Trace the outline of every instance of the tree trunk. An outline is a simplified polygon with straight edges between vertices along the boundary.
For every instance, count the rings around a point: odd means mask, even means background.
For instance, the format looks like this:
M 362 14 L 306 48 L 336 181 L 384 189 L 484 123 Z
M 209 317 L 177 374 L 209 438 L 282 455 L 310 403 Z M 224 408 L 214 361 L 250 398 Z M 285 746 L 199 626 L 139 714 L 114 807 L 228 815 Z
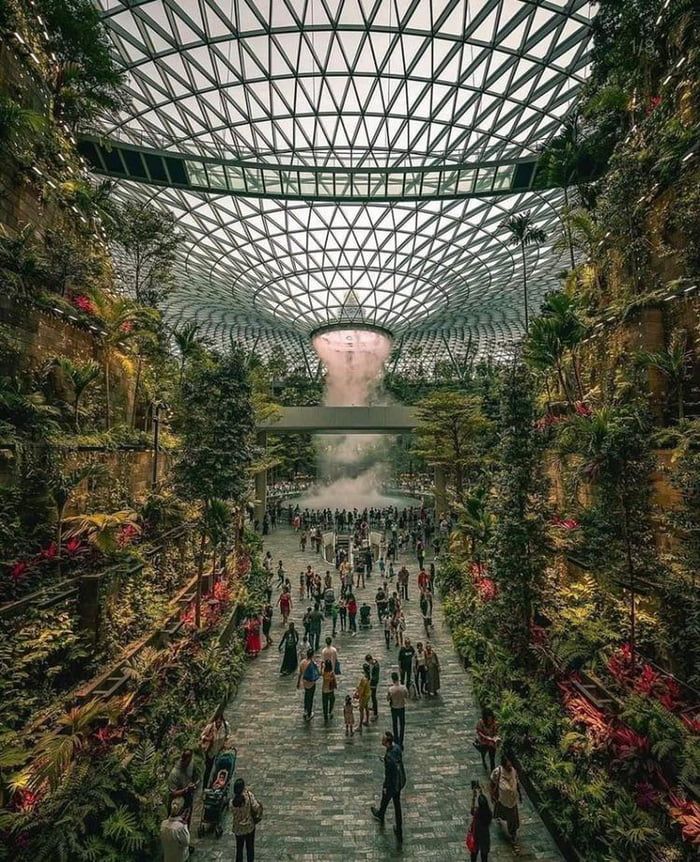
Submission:
M 202 581 L 205 555 L 206 537 L 206 530 L 203 525 L 202 530 L 200 544 L 196 586 L 195 605 L 195 625 L 198 630 L 201 626 L 201 611 Z
M 57 549 L 57 576 L 60 576 L 61 572 L 62 552 L 62 547 L 63 527 L 62 522 L 65 509 L 65 504 L 57 508 L 58 521 L 57 526 L 57 535 L 56 539 Z
M 521 247 L 523 267 L 523 286 L 524 308 L 524 312 L 525 334 L 527 335 L 529 331 L 529 322 L 528 299 L 527 273 L 526 266 L 526 260 L 525 245 L 521 243 Z
M 78 433 L 80 429 L 79 426 L 79 406 L 80 396 L 76 396 L 74 402 L 74 425 L 76 433 Z
M 683 384 L 682 380 L 678 382 L 677 406 L 678 408 L 678 418 L 681 422 L 684 418 L 684 401 Z
M 569 248 L 571 268 L 572 272 L 575 270 L 575 259 L 571 229 L 568 219 L 569 211 L 569 200 L 567 188 L 565 184 L 563 188 L 565 206 L 567 214 L 567 218 L 564 222 L 565 230 L 567 239 L 567 243 Z
M 137 362 L 137 368 L 134 386 L 133 401 L 132 400 L 131 426 L 134 429 L 136 425 L 136 416 L 138 393 L 142 371 L 142 361 L 143 357 L 141 352 L 139 352 Z
M 106 352 L 104 360 L 105 395 L 106 423 L 106 430 L 110 430 L 111 426 L 111 405 L 109 361 L 109 354 Z
M 636 585 L 635 580 L 635 573 L 633 561 L 631 539 L 629 529 L 629 514 L 627 505 L 621 494 L 620 499 L 623 515 L 623 529 L 625 544 L 629 583 L 630 597 L 630 634 L 631 662 L 633 670 L 636 664 L 636 617 L 635 594 Z

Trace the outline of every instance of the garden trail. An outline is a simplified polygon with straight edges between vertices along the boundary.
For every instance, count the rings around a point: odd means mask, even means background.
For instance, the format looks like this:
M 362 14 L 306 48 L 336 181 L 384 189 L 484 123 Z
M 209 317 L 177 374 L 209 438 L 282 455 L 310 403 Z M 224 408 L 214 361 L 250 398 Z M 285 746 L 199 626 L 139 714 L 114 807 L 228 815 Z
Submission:
M 373 628 L 354 637 L 342 633 L 337 640 L 342 668 L 335 719 L 324 727 L 318 690 L 315 716 L 309 724 L 302 720 L 301 693 L 295 690 L 296 677 L 279 677 L 280 655 L 276 648 L 283 631 L 278 613 L 273 622 L 274 646 L 250 662 L 236 698 L 230 703 L 226 713 L 238 751 L 237 774 L 245 779 L 265 808 L 256 836 L 256 858 L 264 862 L 375 862 L 393 859 L 450 862 L 469 858 L 464 847 L 472 778 L 485 782 L 487 777 L 472 743 L 478 714 L 468 678 L 454 650 L 439 601 L 435 606 L 433 643 L 441 661 L 441 697 L 408 704 L 405 752 L 407 786 L 403 794 L 404 844 L 398 851 L 392 829 L 393 815 L 390 807 L 384 829 L 370 815 L 369 806 L 377 801 L 383 774 L 381 733 L 391 725 L 385 694 L 391 671 L 396 669 L 396 647 L 387 650 L 373 610 L 378 571 L 358 593 L 359 604 L 365 599 L 372 607 Z M 378 656 L 381 666 L 379 721 L 349 739 L 344 736 L 342 713 L 343 697 L 354 690 L 366 652 Z M 490 862 L 510 860 L 553 862 L 562 858 L 531 803 L 526 799 L 522 809 L 521 852 L 516 856 L 494 823 Z M 267 536 L 266 548 L 272 551 L 275 561 L 282 558 L 293 585 L 293 618 L 298 627 L 307 603 L 298 601 L 298 573 L 310 563 L 324 572 L 323 561 L 311 551 L 300 552 L 296 535 L 284 527 Z M 197 862 L 234 862 L 235 842 L 226 816 L 224 837 L 195 839 L 197 820 L 192 820 Z M 406 606 L 407 632 L 413 643 L 421 639 L 422 626 L 416 594 Z M 415 559 L 406 557 L 414 591 L 417 569 Z M 328 620 L 323 635 L 331 632 Z

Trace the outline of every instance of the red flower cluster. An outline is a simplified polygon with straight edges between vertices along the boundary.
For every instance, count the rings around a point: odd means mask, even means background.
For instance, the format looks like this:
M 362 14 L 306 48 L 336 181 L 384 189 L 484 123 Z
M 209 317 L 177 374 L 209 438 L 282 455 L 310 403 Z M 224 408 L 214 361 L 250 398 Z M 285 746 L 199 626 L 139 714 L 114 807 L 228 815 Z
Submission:
M 486 564 L 473 562 L 470 567 L 470 572 L 473 584 L 476 592 L 481 601 L 485 602 L 489 602 L 496 598 L 498 594 L 498 588 L 494 581 L 486 575 Z
M 244 577 L 250 572 L 251 568 L 251 561 L 249 556 L 244 555 L 237 558 L 236 565 L 236 572 L 239 577 Z
M 139 530 L 132 525 L 128 524 L 121 528 L 117 538 L 117 543 L 120 547 L 124 547 L 132 542 L 132 540 L 139 535 Z
M 37 554 L 33 557 L 23 560 L 19 560 L 11 564 L 9 568 L 9 575 L 11 580 L 16 584 L 23 580 L 29 575 L 35 572 L 41 564 L 54 561 L 57 557 L 58 553 L 58 549 L 56 543 L 51 543 Z M 72 539 L 64 544 L 64 551 L 67 556 L 74 556 L 84 548 L 83 543 L 76 539 Z
M 40 799 L 40 794 L 27 788 L 19 788 L 14 794 L 12 798 L 12 808 L 16 811 L 23 813 L 29 813 L 35 808 Z
M 120 332 L 124 334 L 128 334 L 132 332 L 134 328 L 134 322 L 131 320 L 126 320 L 122 322 L 119 328 Z
M 637 693 L 657 700 L 670 712 L 678 712 L 683 706 L 680 688 L 676 681 L 655 670 L 652 666 L 647 663 L 633 665 L 631 646 L 624 643 L 619 649 L 615 651 L 608 661 L 607 666 L 608 671 L 618 684 Z
M 585 417 L 589 417 L 593 415 L 593 412 L 590 407 L 583 402 L 577 401 L 574 406 L 574 408 L 576 415 Z
M 224 605 L 230 603 L 230 588 L 227 580 L 223 580 L 223 579 L 214 584 L 213 597 Z
M 595 746 L 600 747 L 607 745 L 613 732 L 613 727 L 611 722 L 604 712 L 595 706 L 574 688 L 572 680 L 558 681 L 558 686 L 561 693 L 564 709 L 574 723 L 584 726 L 588 735 Z
M 81 294 L 70 295 L 70 303 L 77 309 L 86 314 L 94 316 L 96 313 L 96 308 L 93 302 L 86 296 Z

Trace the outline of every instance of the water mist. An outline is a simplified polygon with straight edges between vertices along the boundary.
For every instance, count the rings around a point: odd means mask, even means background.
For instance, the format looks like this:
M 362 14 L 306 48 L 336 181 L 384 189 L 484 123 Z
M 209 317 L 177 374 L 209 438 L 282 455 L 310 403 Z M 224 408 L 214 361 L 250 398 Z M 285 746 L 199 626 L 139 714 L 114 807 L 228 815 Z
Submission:
M 393 501 L 383 495 L 381 489 L 385 476 L 388 438 L 378 434 L 356 434 L 352 435 L 317 435 L 321 474 L 326 484 L 322 484 L 299 503 L 312 508 L 346 508 L 387 505 Z M 387 403 L 387 397 L 381 388 L 385 364 L 390 355 L 392 343 L 390 336 L 383 331 L 368 329 L 332 329 L 317 333 L 313 339 L 313 346 L 326 369 L 324 405 L 329 406 L 367 406 Z

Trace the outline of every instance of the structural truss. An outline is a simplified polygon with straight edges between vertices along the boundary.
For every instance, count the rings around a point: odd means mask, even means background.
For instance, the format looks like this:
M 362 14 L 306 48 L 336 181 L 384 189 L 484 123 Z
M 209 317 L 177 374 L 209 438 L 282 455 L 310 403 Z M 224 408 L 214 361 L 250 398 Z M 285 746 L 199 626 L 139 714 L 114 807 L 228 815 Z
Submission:
M 552 244 L 560 230 L 561 190 L 535 190 L 537 155 L 572 109 L 585 76 L 590 29 L 588 0 L 229 0 L 98 0 L 116 51 L 129 74 L 126 106 L 117 114 L 103 117 L 83 146 L 98 171 L 116 176 L 120 196 L 148 200 L 174 212 L 185 235 L 176 289 L 167 309 L 176 320 L 198 320 L 217 338 L 241 340 L 265 353 L 278 344 L 291 354 L 310 351 L 308 334 L 320 325 L 342 321 L 365 322 L 387 327 L 402 344 L 402 363 L 462 356 L 467 348 L 492 354 L 522 335 L 522 259 L 510 244 L 501 223 L 510 213 L 530 210 L 536 224 L 548 231 L 548 242 L 527 252 L 532 310 L 558 282 L 559 259 Z M 96 138 L 112 141 L 111 150 L 100 146 Z

